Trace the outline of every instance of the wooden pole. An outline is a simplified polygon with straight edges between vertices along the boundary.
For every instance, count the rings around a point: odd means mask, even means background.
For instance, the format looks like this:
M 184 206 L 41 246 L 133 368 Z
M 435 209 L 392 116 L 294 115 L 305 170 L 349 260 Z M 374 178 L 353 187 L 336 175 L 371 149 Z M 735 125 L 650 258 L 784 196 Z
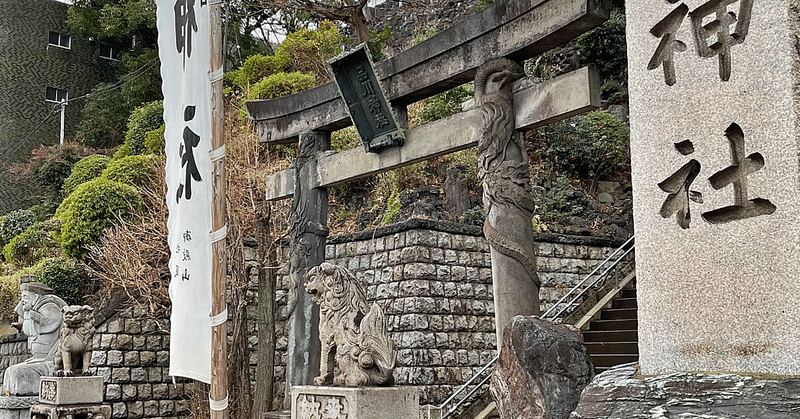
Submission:
M 257 319 L 258 341 L 255 394 L 252 415 L 252 419 L 261 419 L 265 413 L 270 412 L 273 406 L 274 394 L 275 319 L 275 283 L 276 249 L 272 245 L 273 241 L 270 235 L 271 211 L 271 203 L 266 203 L 263 210 L 261 209 L 257 212 L 256 231 L 258 246 L 258 304 Z
M 212 150 L 220 150 L 224 145 L 224 109 L 222 71 L 224 57 L 222 41 L 222 2 L 212 0 L 209 4 L 210 9 L 211 47 L 210 67 L 212 76 L 211 96 L 212 108 Z M 227 331 L 226 322 L 212 327 L 212 366 L 211 387 L 209 396 L 212 403 L 210 419 L 223 419 L 228 417 L 228 409 L 215 410 L 213 405 L 228 399 L 227 360 Z M 216 316 L 226 310 L 226 239 L 212 243 L 212 315 Z M 213 202 L 212 231 L 219 231 L 226 226 L 226 186 L 224 157 L 212 161 Z

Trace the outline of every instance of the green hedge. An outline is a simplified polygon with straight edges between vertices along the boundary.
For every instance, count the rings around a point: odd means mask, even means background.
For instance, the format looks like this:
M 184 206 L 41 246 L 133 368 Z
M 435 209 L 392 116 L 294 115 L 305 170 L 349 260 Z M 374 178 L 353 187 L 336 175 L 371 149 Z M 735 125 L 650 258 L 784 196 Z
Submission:
M 256 83 L 264 78 L 276 73 L 284 71 L 286 64 L 286 57 L 268 56 L 258 54 L 250 57 L 246 60 L 240 69 L 226 73 L 225 76 L 226 83 L 234 86 L 243 87 Z
M 115 160 L 110 161 L 101 176 L 106 179 L 137 187 L 148 187 L 152 185 L 155 180 L 156 170 L 159 164 L 163 164 L 163 157 L 152 155 L 132 155 Z
M 0 219 L 0 240 L 4 244 L 10 243 L 13 238 L 24 231 L 36 222 L 34 213 L 28 209 L 22 209 L 18 210 L 15 210 L 8 213 Z
M 144 143 L 147 154 L 164 155 L 165 151 L 165 140 L 164 136 L 165 130 L 165 125 L 163 124 L 158 128 L 150 131 L 146 134 Z
M 296 93 L 314 87 L 316 83 L 316 79 L 314 75 L 304 73 L 295 72 L 291 73 L 280 73 L 274 74 L 256 83 L 249 88 L 248 100 L 259 99 L 272 99 Z
M 157 129 L 164 124 L 163 117 L 163 103 L 160 99 L 143 105 L 137 108 L 132 112 L 128 121 L 125 143 L 128 144 L 132 154 L 143 154 L 147 152 L 145 141 L 146 137 L 149 132 Z
M 64 182 L 62 189 L 62 196 L 68 196 L 80 184 L 93 179 L 99 177 L 107 165 L 110 160 L 108 156 L 100 154 L 95 154 L 83 158 L 74 165 L 70 175 Z
M 3 253 L 7 262 L 13 263 L 19 266 L 31 266 L 43 258 L 55 256 L 59 253 L 60 244 L 53 237 L 52 233 L 61 229 L 61 225 L 60 221 L 54 219 L 44 222 L 37 222 L 23 232 L 12 239 L 8 244 L 3 247 Z
M 104 229 L 110 227 L 120 219 L 127 219 L 141 208 L 142 202 L 141 197 L 135 187 L 101 177 L 79 185 L 62 203 L 56 211 L 56 218 L 62 222 L 60 238 L 65 254 L 77 258 L 84 258 L 88 252 L 87 247 L 95 242 L 102 234 Z
M 39 277 L 39 281 L 53 289 L 53 293 L 61 298 L 69 305 L 82 304 L 84 290 L 88 276 L 85 271 L 85 267 L 78 261 L 72 258 L 64 257 L 57 257 L 45 259 L 36 265 L 36 273 Z

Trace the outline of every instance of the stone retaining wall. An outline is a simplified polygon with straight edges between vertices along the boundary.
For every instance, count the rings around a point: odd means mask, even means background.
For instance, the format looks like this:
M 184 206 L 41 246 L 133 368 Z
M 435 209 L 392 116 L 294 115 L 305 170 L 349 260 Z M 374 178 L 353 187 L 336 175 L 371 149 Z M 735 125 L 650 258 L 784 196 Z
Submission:
M 112 315 L 109 320 L 98 325 L 94 340 L 91 372 L 104 378 L 105 388 L 104 399 L 112 408 L 112 418 L 152 418 L 175 419 L 189 416 L 189 398 L 192 388 L 191 382 L 180 379 L 174 384 L 168 374 L 169 356 L 169 333 L 162 330 L 154 320 L 140 320 L 143 316 L 131 308 L 125 308 Z M 21 362 L 30 357 L 27 351 L 27 338 L 23 333 L 0 337 L 0 376 L 8 366 Z
M 156 321 L 149 319 L 140 320 L 144 317 L 135 308 L 125 308 L 106 322 L 98 326 L 94 339 L 94 352 L 92 358 L 92 371 L 97 375 L 104 377 L 105 387 L 105 402 L 112 405 L 112 418 L 174 418 L 186 416 L 189 411 L 189 398 L 192 388 L 191 381 L 180 379 L 173 383 L 169 373 L 169 333 L 161 329 Z
M 396 344 L 398 359 L 394 377 L 397 385 L 422 386 L 421 404 L 438 404 L 451 393 L 454 386 L 460 385 L 494 356 L 496 344 L 490 258 L 488 246 L 480 227 L 418 219 L 408 221 L 370 231 L 329 238 L 326 250 L 326 261 L 349 268 L 364 285 L 368 300 L 378 302 L 386 313 L 390 333 Z M 563 295 L 621 243 L 597 238 L 539 234 L 537 240 L 540 276 L 543 286 L 539 294 L 545 309 Z M 285 377 L 285 357 L 287 344 L 286 313 L 286 295 L 288 287 L 288 270 L 285 265 L 279 272 L 277 297 L 279 320 L 277 325 L 276 402 L 282 397 Z
M 2 377 L 6 369 L 10 366 L 24 361 L 31 357 L 27 350 L 27 336 L 22 333 L 11 334 L 0 337 L 0 377 Z
M 417 219 L 369 231 L 329 238 L 326 253 L 326 261 L 350 268 L 364 285 L 368 300 L 380 303 L 386 313 L 390 333 L 396 344 L 398 359 L 394 376 L 396 384 L 418 386 L 422 389 L 420 401 L 426 404 L 438 404 L 462 383 L 494 356 L 496 345 L 490 261 L 488 246 L 479 227 Z M 96 318 L 95 352 L 92 359 L 93 371 L 104 377 L 106 402 L 112 404 L 113 418 L 175 418 L 188 415 L 191 384 L 183 379 L 173 385 L 168 373 L 169 342 L 168 325 L 145 319 L 132 308 L 118 310 L 108 306 Z M 596 238 L 540 234 L 537 239 L 539 273 L 543 286 L 539 294 L 545 308 L 572 287 L 602 259 L 620 244 Z M 276 299 L 278 307 L 276 327 L 275 406 L 282 405 L 287 345 L 286 300 L 288 285 L 288 269 L 285 257 L 278 273 Z M 24 334 L 0 337 L 0 370 L 27 358 L 27 343 Z M 254 378 L 257 344 L 254 307 L 249 307 L 249 348 Z M 250 296 L 254 298 L 257 281 L 255 269 L 251 269 Z M 251 248 L 245 251 L 248 266 L 252 268 L 256 252 Z

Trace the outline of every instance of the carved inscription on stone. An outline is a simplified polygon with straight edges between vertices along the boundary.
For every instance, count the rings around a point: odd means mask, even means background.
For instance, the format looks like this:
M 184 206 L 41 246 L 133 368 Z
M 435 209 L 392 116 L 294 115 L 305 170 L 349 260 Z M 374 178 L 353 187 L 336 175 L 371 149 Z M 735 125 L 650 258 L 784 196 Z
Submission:
M 349 403 L 345 397 L 301 394 L 298 397 L 296 405 L 296 415 L 297 419 L 346 419 L 350 418 Z
M 677 39 L 677 33 L 685 17 L 689 16 L 697 54 L 702 58 L 718 57 L 720 80 L 729 81 L 732 69 L 731 47 L 744 42 L 749 30 L 753 4 L 753 0 L 711 0 L 691 11 L 685 3 L 681 3 L 651 28 L 650 33 L 661 40 L 647 66 L 648 71 L 663 67 L 665 84 L 672 86 L 676 83 L 674 52 L 685 52 L 688 47 L 684 41 Z M 671 4 L 677 3 L 677 0 L 666 0 Z
M 54 402 L 56 398 L 57 390 L 57 382 L 53 380 L 42 380 L 40 387 L 40 400 Z
M 745 136 L 739 124 L 733 123 L 724 131 L 730 145 L 731 165 L 711 175 L 708 180 L 713 190 L 720 190 L 729 186 L 733 186 L 734 200 L 732 205 L 701 213 L 703 220 L 711 224 L 725 223 L 775 213 L 776 207 L 768 199 L 760 198 L 749 199 L 747 176 L 763 168 L 765 164 L 764 157 L 759 153 L 746 154 Z M 660 214 L 663 218 L 668 218 L 675 214 L 678 225 L 684 229 L 688 229 L 691 221 L 690 210 L 690 201 L 702 204 L 704 199 L 701 193 L 689 189 L 701 170 L 701 163 L 693 158 L 657 186 L 668 195 L 661 207 Z M 675 148 L 684 156 L 694 153 L 694 145 L 689 139 L 675 144 Z

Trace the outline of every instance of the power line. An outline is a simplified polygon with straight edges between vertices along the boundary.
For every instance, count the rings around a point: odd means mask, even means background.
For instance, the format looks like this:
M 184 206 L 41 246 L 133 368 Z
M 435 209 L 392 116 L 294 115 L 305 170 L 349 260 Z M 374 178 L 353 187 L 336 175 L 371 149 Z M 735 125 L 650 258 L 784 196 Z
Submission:
M 106 88 L 96 92 L 91 92 L 79 97 L 68 100 L 70 101 L 79 100 L 104 94 L 123 87 L 127 84 L 135 80 L 145 74 L 146 71 L 153 67 L 158 61 L 158 57 L 155 57 L 137 69 L 125 75 L 121 76 L 120 80 L 112 85 Z M 39 124 L 22 139 L 15 148 L 5 154 L 10 156 L 24 146 L 28 140 L 47 120 L 60 111 L 61 103 L 54 105 L 53 109 L 41 120 Z
M 16 147 L 9 152 L 6 152 L 7 156 L 11 156 L 22 147 L 31 136 L 53 115 L 57 113 L 61 106 L 60 102 L 54 106 L 50 113 L 47 114 L 38 125 L 23 138 Z

